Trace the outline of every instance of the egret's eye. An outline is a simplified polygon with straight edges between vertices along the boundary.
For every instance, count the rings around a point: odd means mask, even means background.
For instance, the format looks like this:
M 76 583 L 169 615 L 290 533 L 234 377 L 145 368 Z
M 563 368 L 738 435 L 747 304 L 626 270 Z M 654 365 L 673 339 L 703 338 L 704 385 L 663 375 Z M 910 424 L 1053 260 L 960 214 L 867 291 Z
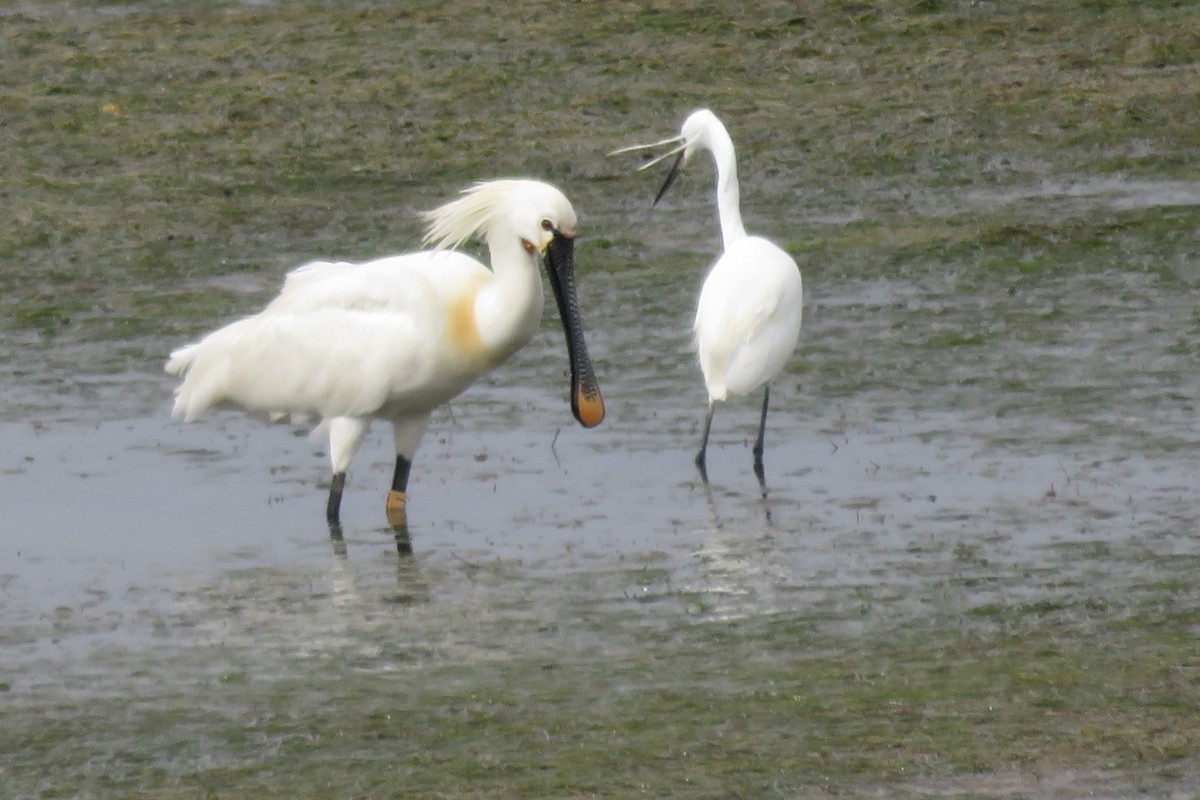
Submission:
M 554 231 L 554 225 L 550 219 L 543 219 L 540 224 L 542 229 L 546 231 Z

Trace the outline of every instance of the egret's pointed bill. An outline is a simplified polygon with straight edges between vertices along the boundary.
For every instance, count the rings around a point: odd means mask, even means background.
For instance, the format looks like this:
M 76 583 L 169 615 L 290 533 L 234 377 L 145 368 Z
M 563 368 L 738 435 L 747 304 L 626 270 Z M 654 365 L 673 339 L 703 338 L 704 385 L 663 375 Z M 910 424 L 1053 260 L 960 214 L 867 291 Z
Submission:
M 687 149 L 690 143 L 681 135 L 677 135 L 654 143 L 627 146 L 610 152 L 609 156 L 670 145 L 674 146 L 638 167 L 638 171 L 645 170 L 675 155 L 675 160 L 664 182 L 654 200 L 654 206 L 658 203 L 677 178 L 687 153 Z
M 600 424 L 605 415 L 604 403 L 586 347 L 574 284 L 573 259 L 574 239 L 557 232 L 545 250 L 545 266 L 557 304 L 566 337 L 571 373 L 571 405 L 573 414 L 581 425 L 589 428 Z
M 654 200 L 653 205 L 657 204 L 675 181 L 680 172 L 686 153 L 681 151 L 678 154 L 672 166 Z

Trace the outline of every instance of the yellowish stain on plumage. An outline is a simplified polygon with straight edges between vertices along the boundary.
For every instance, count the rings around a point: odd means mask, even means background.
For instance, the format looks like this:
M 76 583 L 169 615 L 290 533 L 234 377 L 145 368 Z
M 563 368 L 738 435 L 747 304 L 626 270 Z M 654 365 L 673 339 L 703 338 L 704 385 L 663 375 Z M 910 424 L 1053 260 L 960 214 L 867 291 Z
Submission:
M 483 345 L 479 334 L 474 307 L 475 297 L 474 292 L 461 296 L 452 301 L 449 308 L 447 332 L 450 341 L 455 350 L 465 355 L 475 355 L 482 349 Z
M 486 358 L 487 349 L 481 337 L 476 316 L 475 305 L 481 281 L 470 284 L 466 291 L 452 299 L 448 307 L 446 336 L 453 350 L 466 360 Z

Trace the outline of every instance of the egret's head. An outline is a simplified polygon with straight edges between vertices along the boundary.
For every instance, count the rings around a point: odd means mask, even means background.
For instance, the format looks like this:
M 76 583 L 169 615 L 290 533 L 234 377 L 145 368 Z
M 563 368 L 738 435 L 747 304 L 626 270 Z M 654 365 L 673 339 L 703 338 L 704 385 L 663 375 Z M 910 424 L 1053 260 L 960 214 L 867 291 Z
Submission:
M 690 114 L 685 120 L 680 131 L 679 139 L 683 144 L 683 163 L 686 164 L 697 150 L 711 148 L 710 131 L 721 124 L 713 112 L 707 109 L 699 109 Z
M 614 151 L 609 155 L 668 146 L 667 150 L 639 167 L 639 171 L 649 168 L 673 156 L 675 159 L 667 176 L 654 201 L 656 205 L 674 182 L 682 168 L 699 149 L 711 148 L 710 135 L 714 123 L 719 126 L 719 121 L 713 112 L 707 109 L 700 109 L 691 113 L 685 120 L 678 135 L 651 144 L 627 146 Z

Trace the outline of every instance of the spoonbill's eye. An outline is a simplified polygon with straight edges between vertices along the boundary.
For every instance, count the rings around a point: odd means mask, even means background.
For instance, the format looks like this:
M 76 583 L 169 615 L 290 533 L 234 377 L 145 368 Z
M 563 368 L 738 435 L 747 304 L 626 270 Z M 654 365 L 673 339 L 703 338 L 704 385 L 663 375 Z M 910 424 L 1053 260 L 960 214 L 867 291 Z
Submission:
M 542 220 L 540 224 L 542 229 L 546 231 L 554 231 L 554 225 L 551 220 L 547 218 Z

